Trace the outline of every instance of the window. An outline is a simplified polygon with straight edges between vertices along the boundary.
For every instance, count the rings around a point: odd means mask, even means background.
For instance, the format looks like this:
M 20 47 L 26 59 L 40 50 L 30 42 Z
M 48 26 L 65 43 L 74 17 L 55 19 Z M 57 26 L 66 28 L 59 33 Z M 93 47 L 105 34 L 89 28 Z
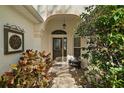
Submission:
M 80 40 L 80 37 L 75 37 L 74 40 L 74 47 L 80 47 L 80 42 L 81 44 Z
M 81 38 L 79 37 L 74 37 L 74 56 L 78 58 L 79 56 L 80 58 L 81 50 Z
M 53 31 L 52 34 L 54 35 L 58 35 L 58 34 L 62 35 L 66 35 L 67 33 L 65 31 L 61 30 L 55 30 L 57 31 Z

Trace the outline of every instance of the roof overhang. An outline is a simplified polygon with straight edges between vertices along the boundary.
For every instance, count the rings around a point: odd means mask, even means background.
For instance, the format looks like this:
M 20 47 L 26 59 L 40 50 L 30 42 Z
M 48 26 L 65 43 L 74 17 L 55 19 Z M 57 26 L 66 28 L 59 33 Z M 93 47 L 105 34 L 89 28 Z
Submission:
M 13 5 L 9 6 L 12 7 L 18 11 L 20 14 L 21 12 L 21 16 L 22 15 L 26 18 L 34 23 L 43 23 L 44 21 L 42 17 L 40 15 L 32 5 Z

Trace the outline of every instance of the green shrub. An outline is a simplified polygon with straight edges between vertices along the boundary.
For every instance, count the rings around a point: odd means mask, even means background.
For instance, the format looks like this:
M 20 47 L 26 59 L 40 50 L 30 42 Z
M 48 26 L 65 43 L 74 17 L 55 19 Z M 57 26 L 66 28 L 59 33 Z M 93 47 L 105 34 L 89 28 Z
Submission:
M 91 87 L 108 87 L 119 88 L 124 87 L 124 45 L 124 7 L 122 6 L 95 6 L 94 10 L 92 10 L 87 14 L 83 15 L 81 24 L 79 26 L 77 33 L 83 37 L 90 37 L 90 41 L 94 40 L 92 43 L 88 42 L 88 46 L 89 47 L 83 48 L 87 50 L 87 53 L 83 54 L 84 58 L 87 58 L 89 54 L 90 56 L 90 63 L 89 68 L 91 68 L 87 70 L 87 74 L 83 77 L 89 77 L 94 76 L 94 79 L 90 78 L 91 80 L 92 81 L 86 83 L 90 83 Z M 99 79 L 97 81 L 96 79 L 98 75 Z M 97 70 L 95 69 L 96 67 L 97 69 Z M 83 20 L 86 19 L 88 20 Z

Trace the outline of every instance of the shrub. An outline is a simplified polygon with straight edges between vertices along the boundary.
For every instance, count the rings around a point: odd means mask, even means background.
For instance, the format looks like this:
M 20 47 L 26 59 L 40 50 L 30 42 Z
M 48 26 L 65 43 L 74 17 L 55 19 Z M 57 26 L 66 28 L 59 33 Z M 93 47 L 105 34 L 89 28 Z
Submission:
M 22 55 L 19 60 L 17 64 L 11 64 L 11 71 L 7 72 L 4 73 L 0 78 L 0 87 L 6 88 L 4 87 L 19 88 L 31 88 L 38 87 L 36 88 L 45 87 L 49 87 L 49 86 L 51 82 L 52 78 L 48 72 L 48 71 L 52 64 L 52 62 L 50 58 L 50 53 L 47 54 L 45 51 L 41 52 L 36 51 L 32 50 L 28 49 L 30 50 L 26 50 L 26 52 L 22 53 Z
M 82 54 L 84 58 L 90 57 L 90 62 L 89 69 L 85 72 L 87 72 L 83 78 L 85 77 L 90 78 L 91 81 L 86 82 L 89 83 L 90 83 L 91 87 L 111 87 L 115 88 L 115 87 L 119 88 L 124 87 L 124 45 L 124 6 L 95 6 L 94 10 L 90 11 L 89 14 L 83 14 L 82 20 L 83 20 L 81 24 L 79 26 L 77 33 L 83 37 L 87 37 L 88 36 L 91 42 L 88 43 L 88 47 L 84 48 L 85 50 L 86 48 L 87 52 L 88 53 Z M 97 76 L 99 77 L 99 80 L 96 80 Z M 86 20 L 83 19 L 88 19 Z M 92 78 L 89 77 L 94 77 Z

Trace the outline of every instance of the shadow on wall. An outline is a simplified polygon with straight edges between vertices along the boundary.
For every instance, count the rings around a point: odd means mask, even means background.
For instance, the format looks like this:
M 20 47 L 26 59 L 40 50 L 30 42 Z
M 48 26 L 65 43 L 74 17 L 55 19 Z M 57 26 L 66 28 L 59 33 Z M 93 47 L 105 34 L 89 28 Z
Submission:
M 1 60 L 0 65 L 0 75 L 4 73 L 6 71 L 10 70 L 9 67 L 10 69 L 10 64 L 13 64 L 17 63 L 20 56 L 20 52 L 19 54 L 15 54 L 5 55 L 0 55 L 0 62 Z M 10 62 L 11 60 L 11 63 Z

